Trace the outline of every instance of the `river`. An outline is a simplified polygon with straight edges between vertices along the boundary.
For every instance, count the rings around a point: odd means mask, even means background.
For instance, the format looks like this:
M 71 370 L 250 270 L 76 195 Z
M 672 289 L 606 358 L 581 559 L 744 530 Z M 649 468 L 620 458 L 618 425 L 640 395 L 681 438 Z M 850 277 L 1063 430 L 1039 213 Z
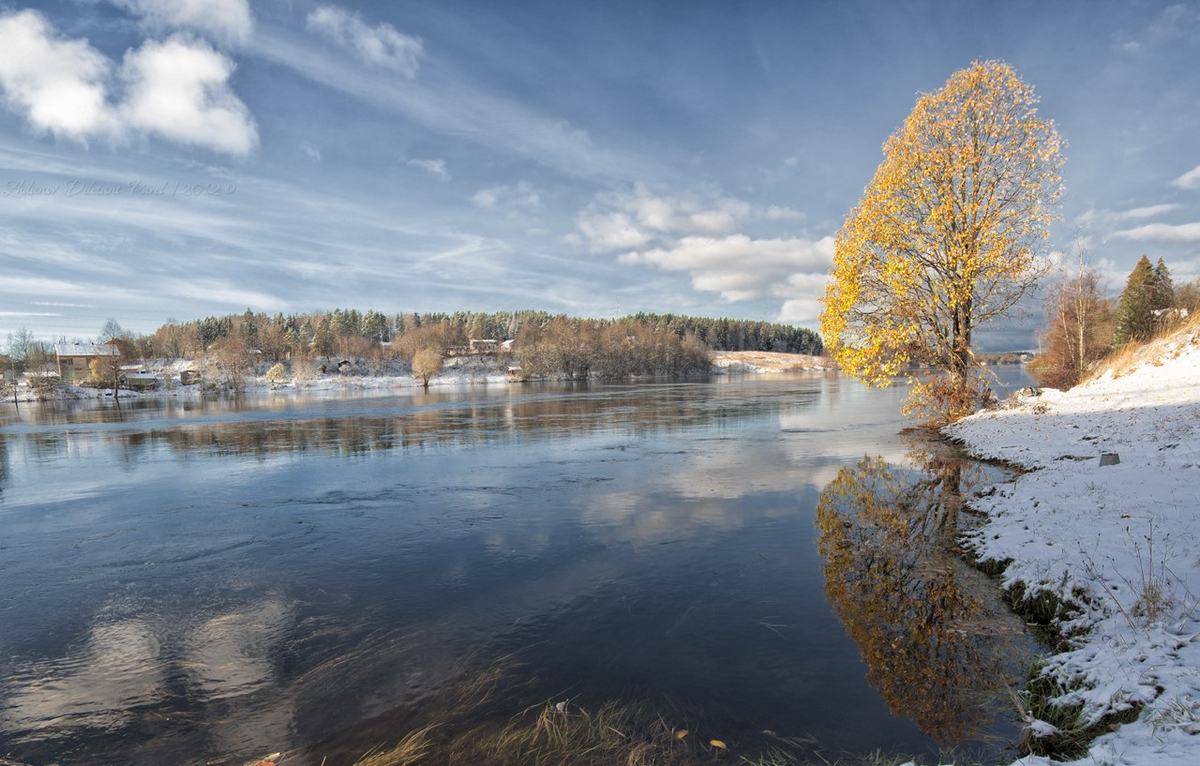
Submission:
M 991 755 L 1002 753 L 1017 730 L 997 698 L 1035 649 L 1016 619 L 996 611 L 994 588 L 943 551 L 885 567 L 892 579 L 880 585 L 859 576 L 889 556 L 879 525 L 865 527 L 874 547 L 865 558 L 846 505 L 827 493 L 821 525 L 815 511 L 827 485 L 848 492 L 872 470 L 863 455 L 880 456 L 901 480 L 920 483 L 921 439 L 903 438 L 899 404 L 906 389 L 868 390 L 833 373 L 607 385 L 532 384 L 342 398 L 278 395 L 239 400 L 24 405 L 0 410 L 0 756 L 25 765 L 237 764 L 279 750 L 296 766 L 351 763 L 355 753 L 401 735 L 419 711 L 430 711 L 482 671 L 504 679 L 488 710 L 514 712 L 548 699 L 586 706 L 634 698 L 667 707 L 735 752 L 757 752 L 777 740 L 824 753 L 883 751 L 920 755 L 954 744 Z M 936 607 L 960 584 L 982 607 Z M 894 620 L 897 609 L 935 627 L 933 638 Z M 1019 368 L 1001 368 L 1003 381 L 1026 385 Z

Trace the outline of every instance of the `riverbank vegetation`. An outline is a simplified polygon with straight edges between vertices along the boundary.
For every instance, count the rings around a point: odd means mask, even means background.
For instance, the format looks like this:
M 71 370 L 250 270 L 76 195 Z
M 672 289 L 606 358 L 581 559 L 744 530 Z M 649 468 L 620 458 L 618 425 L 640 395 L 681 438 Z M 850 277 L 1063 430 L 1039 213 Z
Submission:
M 271 763 L 284 766 L 294 761 L 319 759 L 330 766 L 450 766 L 461 763 L 485 766 L 695 766 L 720 763 L 742 766 L 897 766 L 914 763 L 911 758 L 879 752 L 855 753 L 829 751 L 807 736 L 791 737 L 772 731 L 757 732 L 751 741 L 742 741 L 706 722 L 697 711 L 685 710 L 669 700 L 655 702 L 645 698 L 586 701 L 575 696 L 537 702 L 513 712 L 511 692 L 522 685 L 522 670 L 503 661 L 491 667 L 465 673 L 461 680 L 435 695 L 418 709 L 404 714 L 398 731 L 366 750 L 353 755 L 360 734 L 351 733 L 342 741 L 301 751 L 276 754 Z M 372 731 L 387 730 L 381 722 L 376 722 Z
M 806 328 L 758 321 L 641 313 L 619 319 L 581 319 L 535 311 L 483 313 L 469 312 L 387 315 L 373 310 L 337 309 L 330 312 L 270 316 L 249 311 L 187 322 L 170 320 L 148 336 L 126 332 L 114 319 L 107 322 L 98 340 L 119 350 L 93 376 L 96 384 L 111 387 L 120 378 L 120 369 L 148 360 L 191 360 L 217 388 L 240 390 L 248 379 L 274 370 L 271 384 L 282 385 L 289 379 L 305 379 L 332 369 L 385 375 L 412 374 L 427 386 L 449 357 L 493 356 L 492 372 L 503 376 L 509 367 L 522 377 L 612 378 L 706 373 L 714 351 L 754 351 L 819 355 L 823 349 L 820 335 Z M 10 338 L 3 362 L 12 377 L 23 371 L 52 373 L 55 359 L 52 346 L 35 340 L 32 332 L 23 328 Z
M 410 359 L 420 348 L 469 349 L 472 340 L 513 340 L 548 327 L 580 322 L 599 329 L 621 326 L 684 338 L 690 335 L 711 350 L 755 350 L 818 354 L 823 350 L 820 335 L 806 328 L 757 321 L 641 313 L 618 319 L 579 319 L 540 311 L 425 313 L 400 313 L 387 315 L 374 310 L 338 309 L 328 312 L 270 316 L 252 311 L 185 322 L 169 321 L 152 334 L 141 336 L 126 335 L 141 358 L 195 357 L 209 352 L 216 344 L 240 341 L 271 361 L 298 356 L 329 358 L 336 356 L 398 356 Z
M 1168 267 L 1160 257 L 1155 265 L 1144 254 L 1134 267 L 1120 296 L 1116 299 L 1105 296 L 1099 271 L 1086 262 L 1085 254 L 1080 251 L 1077 263 L 1049 288 L 1045 305 L 1045 322 L 1040 337 L 1040 350 L 1028 369 L 1040 385 L 1066 390 L 1107 367 L 1120 365 L 1146 343 L 1156 337 L 1172 332 L 1200 310 L 1200 279 L 1175 287 Z
M 707 373 L 711 366 L 710 350 L 695 334 L 688 333 L 681 337 L 672 332 L 657 331 L 650 325 L 631 320 L 609 323 L 586 320 L 555 318 L 543 326 L 528 326 L 519 334 L 516 346 L 520 367 L 524 374 L 542 377 L 562 376 L 573 379 L 602 378 L 622 378 L 638 375 L 683 375 Z

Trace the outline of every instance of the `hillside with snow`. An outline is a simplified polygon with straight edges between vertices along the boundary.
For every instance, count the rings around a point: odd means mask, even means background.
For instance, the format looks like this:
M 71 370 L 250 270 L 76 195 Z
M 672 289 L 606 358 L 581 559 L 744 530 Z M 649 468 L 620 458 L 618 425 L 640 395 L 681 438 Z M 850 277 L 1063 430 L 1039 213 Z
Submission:
M 1093 741 L 1084 763 L 1146 766 L 1200 764 L 1200 325 L 1195 322 L 1172 336 L 1154 342 L 1092 380 L 1065 392 L 1049 390 L 1016 398 L 999 409 L 975 414 L 944 431 L 978 456 L 1008 461 L 1030 471 L 988 490 L 971 503 L 989 519 L 967 542 L 983 561 L 1006 562 L 1002 583 L 1046 604 L 1060 604 L 1053 622 L 1067 642 L 1066 650 L 1048 657 L 1042 672 L 1055 683 L 1054 705 L 1080 706 L 1077 729 L 1098 725 L 1105 733 Z M 1032 736 L 1063 736 L 1063 721 L 1056 726 L 1030 712 L 1026 718 Z M 1032 755 L 1019 764 L 1049 764 L 1057 761 Z

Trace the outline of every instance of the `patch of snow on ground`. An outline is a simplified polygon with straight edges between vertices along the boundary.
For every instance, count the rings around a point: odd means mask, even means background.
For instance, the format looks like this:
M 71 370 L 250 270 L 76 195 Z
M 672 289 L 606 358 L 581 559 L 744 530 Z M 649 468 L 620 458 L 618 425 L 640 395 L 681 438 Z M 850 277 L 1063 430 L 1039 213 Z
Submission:
M 1068 651 L 1047 658 L 1046 670 L 1067 687 L 1079 687 L 1063 701 L 1082 704 L 1086 724 L 1135 705 L 1145 705 L 1137 721 L 1094 740 L 1086 763 L 1121 765 L 1200 764 L 1200 329 L 1158 343 L 1154 356 L 1120 377 L 1110 373 L 1066 392 L 1050 390 L 1017 399 L 1004 409 L 976 414 L 945 429 L 977 456 L 1004 460 L 1032 470 L 972 503 L 990 519 L 968 542 L 986 560 L 1011 561 L 1003 575 L 1005 588 L 1021 583 L 1031 592 L 1046 591 L 1079 607 L 1078 613 L 1059 622 L 1063 634 L 1081 633 Z M 1100 456 L 1116 452 L 1120 464 L 1100 466 Z M 1043 763 L 1044 759 L 1025 759 L 1018 763 Z

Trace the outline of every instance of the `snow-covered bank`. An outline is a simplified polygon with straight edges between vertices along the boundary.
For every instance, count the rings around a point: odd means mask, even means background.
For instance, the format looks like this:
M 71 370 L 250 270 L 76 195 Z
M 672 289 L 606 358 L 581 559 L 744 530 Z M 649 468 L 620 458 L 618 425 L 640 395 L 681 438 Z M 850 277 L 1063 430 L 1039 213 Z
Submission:
M 342 373 L 333 363 L 322 373 L 313 362 L 297 363 L 297 370 L 288 370 L 274 382 L 267 373 L 268 365 L 259 365 L 258 375 L 240 375 L 235 389 L 244 394 L 326 392 L 334 395 L 340 393 L 403 391 L 422 387 L 421 381 L 412 375 L 411 363 L 400 360 L 356 360 Z M 806 355 L 765 352 L 715 352 L 711 374 L 762 374 L 805 371 L 829 371 L 834 369 L 828 359 Z M 157 398 L 199 398 L 202 394 L 231 393 L 235 388 L 221 373 L 209 373 L 222 382 L 215 386 L 181 385 L 180 373 L 189 370 L 203 371 L 203 363 L 195 360 L 154 360 L 145 364 L 146 375 L 155 377 L 159 383 L 157 389 L 142 391 L 121 390 L 120 399 Z M 453 357 L 446 359 L 442 371 L 428 381 L 431 389 L 481 384 L 500 385 L 514 382 L 508 373 L 509 359 L 483 355 Z M 112 398 L 112 390 L 70 384 L 34 389 L 22 382 L 16 393 L 17 402 L 56 400 L 82 400 Z M 11 389 L 0 401 L 13 402 Z
M 1116 726 L 1093 742 L 1085 763 L 1143 765 L 1200 763 L 1200 411 L 1200 325 L 1145 348 L 1124 373 L 1110 373 L 1067 392 L 1048 391 L 1020 398 L 1003 409 L 977 414 L 945 429 L 977 456 L 1004 460 L 1033 470 L 973 501 L 990 519 L 968 543 L 984 560 L 1009 562 L 1003 576 L 1005 588 L 1023 585 L 1030 594 L 1047 591 L 1073 608 L 1057 618 L 1061 634 L 1075 636 L 1068 651 L 1048 657 L 1045 671 L 1071 692 L 1060 698 L 1064 704 L 1082 704 L 1082 725 L 1097 723 L 1107 714 L 1144 705 L 1136 722 Z M 1101 455 L 1116 453 L 1120 463 L 1101 465 Z M 1053 763 L 1049 759 L 1030 756 L 1019 764 Z
M 380 393 L 409 391 L 422 388 L 422 382 L 412 375 L 410 363 L 396 360 L 367 363 L 359 362 L 346 373 L 338 372 L 334 367 L 325 372 L 307 368 L 295 375 L 289 372 L 277 381 L 269 380 L 266 374 L 241 376 L 235 391 L 246 395 L 324 393 L 333 395 L 366 392 Z M 158 388 L 143 391 L 121 390 L 118 398 L 123 400 L 146 399 L 196 399 L 206 395 L 231 394 L 235 389 L 228 380 L 223 380 L 215 388 L 202 385 L 184 385 L 179 382 L 181 371 L 199 369 L 200 365 L 191 360 L 180 359 L 171 361 L 159 360 L 145 364 L 147 371 L 159 380 Z M 505 370 L 499 363 L 474 357 L 461 357 L 448 360 L 442 371 L 428 382 L 430 390 L 481 384 L 500 385 L 511 383 Z M 17 402 L 112 399 L 112 389 L 69 384 L 38 391 L 22 384 L 17 390 Z M 13 399 L 10 391 L 3 400 L 11 404 Z

